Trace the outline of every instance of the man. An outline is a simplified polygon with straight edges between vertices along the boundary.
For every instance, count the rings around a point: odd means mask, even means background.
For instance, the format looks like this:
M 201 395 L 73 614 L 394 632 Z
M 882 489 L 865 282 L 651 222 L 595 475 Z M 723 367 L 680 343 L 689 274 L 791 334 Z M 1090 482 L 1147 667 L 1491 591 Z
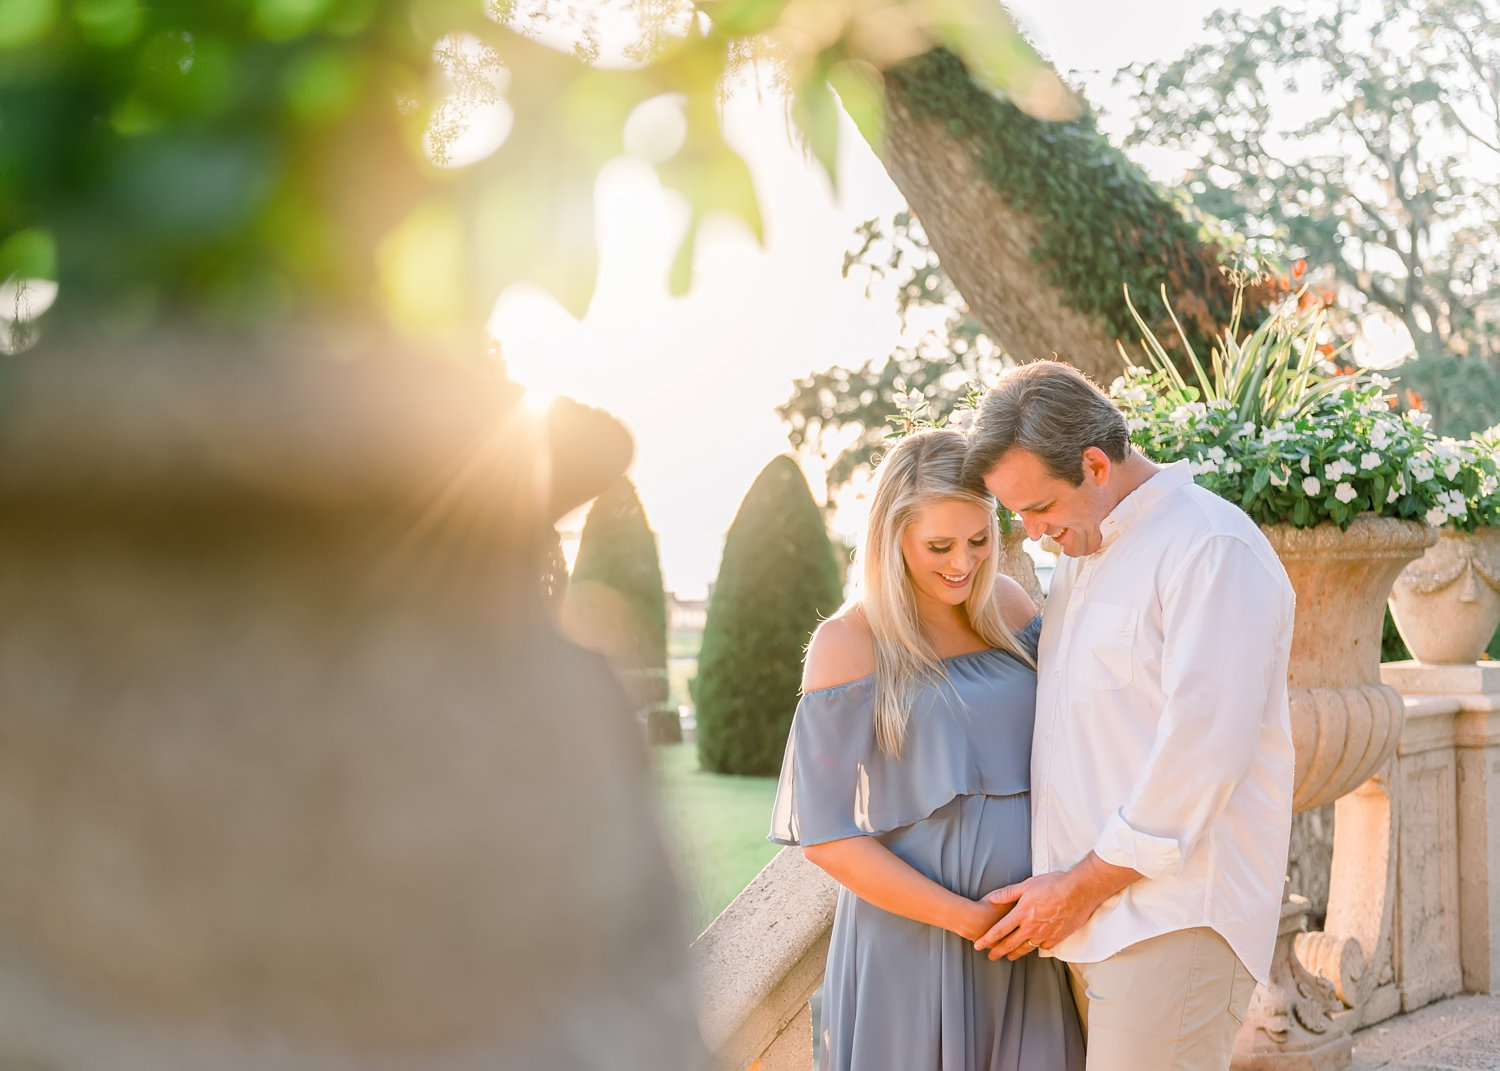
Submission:
M 970 439 L 969 466 L 1035 538 L 1048 534 L 1064 551 L 1052 580 L 1039 647 L 1039 676 L 1032 759 L 1033 878 L 990 895 L 1015 907 L 975 945 L 1014 959 L 1038 949 L 1067 961 L 1088 1044 L 1088 1071 L 1226 1069 L 1256 980 L 1267 980 L 1278 926 L 1290 828 L 1293 764 L 1286 677 L 1293 622 L 1293 597 L 1285 572 L 1261 532 L 1240 509 L 1195 485 L 1186 462 L 1161 468 L 1131 448 L 1123 414 L 1084 376 L 1066 364 L 1043 360 L 1008 371 L 984 399 Z

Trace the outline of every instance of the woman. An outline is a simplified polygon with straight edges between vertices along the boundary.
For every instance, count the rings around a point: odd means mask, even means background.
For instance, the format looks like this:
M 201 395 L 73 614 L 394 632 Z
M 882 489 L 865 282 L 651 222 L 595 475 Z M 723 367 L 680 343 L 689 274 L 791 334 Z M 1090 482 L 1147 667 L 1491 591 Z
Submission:
M 1004 913 L 982 897 L 1030 874 L 1029 761 L 1035 690 L 1033 655 L 1041 618 L 1018 584 L 997 574 L 993 549 L 998 536 L 995 500 L 982 485 L 962 480 L 965 438 L 953 429 L 919 431 L 902 440 L 882 462 L 866 535 L 860 552 L 861 596 L 819 626 L 807 651 L 801 701 L 791 730 L 773 814 L 772 841 L 795 845 L 841 884 L 823 988 L 818 1064 L 822 1071 L 1072 1071 L 1083 1068 L 1083 1043 L 1065 971 L 1056 961 L 1035 956 L 992 962 L 972 944 Z

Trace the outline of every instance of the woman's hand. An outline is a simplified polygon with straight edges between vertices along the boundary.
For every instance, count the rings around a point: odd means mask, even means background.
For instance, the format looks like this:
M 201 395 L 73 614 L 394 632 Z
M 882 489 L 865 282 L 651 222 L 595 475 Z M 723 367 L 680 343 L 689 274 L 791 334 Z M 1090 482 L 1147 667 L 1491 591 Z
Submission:
M 971 942 L 976 942 L 994 926 L 1015 906 L 1010 903 L 996 904 L 985 898 L 977 901 L 969 901 L 969 906 L 964 909 L 953 931 Z

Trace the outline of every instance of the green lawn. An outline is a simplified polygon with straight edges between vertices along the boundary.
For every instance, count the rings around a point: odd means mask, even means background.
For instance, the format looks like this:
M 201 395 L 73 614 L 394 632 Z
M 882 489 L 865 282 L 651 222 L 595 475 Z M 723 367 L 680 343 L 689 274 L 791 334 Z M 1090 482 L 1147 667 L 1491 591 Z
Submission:
M 689 915 L 694 934 L 706 927 L 776 854 L 778 847 L 765 841 L 777 779 L 713 774 L 701 771 L 694 743 L 653 747 L 652 752 L 669 843 L 678 855 Z
M 668 701 L 674 706 L 688 705 L 692 702 L 690 692 L 689 683 L 697 672 L 697 658 L 670 657 L 667 668 L 669 687 Z

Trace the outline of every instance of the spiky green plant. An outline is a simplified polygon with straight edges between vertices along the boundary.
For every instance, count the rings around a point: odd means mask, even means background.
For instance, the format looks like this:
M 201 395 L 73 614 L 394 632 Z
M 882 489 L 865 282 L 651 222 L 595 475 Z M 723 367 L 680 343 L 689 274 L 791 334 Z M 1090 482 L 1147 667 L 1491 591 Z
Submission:
M 1325 316 L 1324 307 L 1291 299 L 1244 338 L 1239 338 L 1245 285 L 1241 280 L 1236 286 L 1230 321 L 1211 351 L 1209 367 L 1204 367 L 1162 287 L 1161 299 L 1182 342 L 1194 382 L 1189 383 L 1130 298 L 1129 289 L 1125 287 L 1125 300 L 1130 314 L 1142 334 L 1141 347 L 1153 371 L 1186 399 L 1227 404 L 1237 421 L 1261 428 L 1309 414 L 1321 401 L 1337 395 L 1349 386 L 1348 377 L 1326 374 L 1330 359 L 1340 351 L 1320 342 Z M 1133 364 L 1122 344 L 1119 349 L 1128 366 Z

